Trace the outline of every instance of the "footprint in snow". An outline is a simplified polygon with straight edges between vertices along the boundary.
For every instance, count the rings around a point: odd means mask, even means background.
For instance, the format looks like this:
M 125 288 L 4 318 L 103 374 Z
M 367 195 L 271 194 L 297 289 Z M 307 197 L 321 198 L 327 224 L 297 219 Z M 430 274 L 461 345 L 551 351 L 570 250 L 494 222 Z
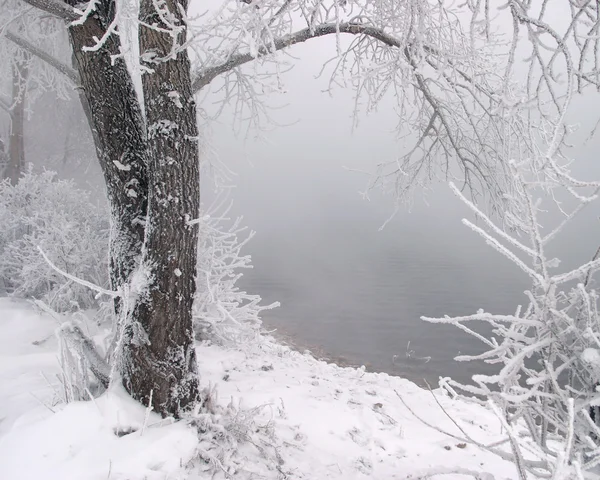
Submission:
M 355 464 L 357 469 L 358 470 L 362 473 L 366 475 L 371 475 L 373 469 L 373 465 L 372 463 L 368 458 L 364 457 L 358 457 Z
M 348 431 L 348 435 L 349 435 L 353 442 L 362 447 L 364 447 L 368 444 L 369 440 L 366 436 L 362 431 L 355 427 Z

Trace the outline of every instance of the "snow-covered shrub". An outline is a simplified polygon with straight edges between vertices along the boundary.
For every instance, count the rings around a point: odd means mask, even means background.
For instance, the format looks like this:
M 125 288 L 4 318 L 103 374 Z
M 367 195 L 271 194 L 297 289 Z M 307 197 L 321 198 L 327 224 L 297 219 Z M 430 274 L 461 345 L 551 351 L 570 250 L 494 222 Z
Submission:
M 236 401 L 232 398 L 227 406 L 219 406 L 216 389 L 212 388 L 204 392 L 206 400 L 204 411 L 191 418 L 191 423 L 198 431 L 199 442 L 196 448 L 197 452 L 196 467 L 207 476 L 214 478 L 237 478 L 242 479 L 269 478 L 275 471 L 278 478 L 291 478 L 280 452 L 284 446 L 282 440 L 276 436 L 274 420 L 286 414 L 282 408 L 275 409 L 270 403 L 252 408 L 243 408 L 241 400 Z
M 261 297 L 257 295 L 250 295 L 235 285 L 243 274 L 242 270 L 252 268 L 250 255 L 242 255 L 241 250 L 254 237 L 254 232 L 249 232 L 243 237 L 248 228 L 240 226 L 242 218 L 231 220 L 227 217 L 232 206 L 227 200 L 227 190 L 223 189 L 213 204 L 199 220 L 199 249 L 197 279 L 197 295 L 194 307 L 194 314 L 197 333 L 202 338 L 209 339 L 223 345 L 240 345 L 256 338 L 261 325 L 260 315 L 262 311 L 278 307 L 278 302 L 267 306 L 260 305 Z
M 95 293 L 82 285 L 72 282 L 54 270 L 44 259 L 38 250 L 39 246 L 57 267 L 74 276 L 105 287 L 108 281 L 107 256 L 109 228 L 107 212 L 103 207 L 93 202 L 88 193 L 75 187 L 72 181 L 56 179 L 54 172 L 33 173 L 30 169 L 15 186 L 5 181 L 0 184 L 0 281 L 4 283 L 5 289 L 15 296 L 42 299 L 56 310 L 66 310 L 74 308 L 86 308 L 96 306 Z
M 455 360 L 462 361 L 482 360 L 499 367 L 496 375 L 473 375 L 473 384 L 465 385 L 448 378 L 441 379 L 440 384 L 450 395 L 471 401 L 489 404 L 501 420 L 520 478 L 585 479 L 597 474 L 600 463 L 600 416 L 597 410 L 600 400 L 600 321 L 598 314 L 598 290 L 593 275 L 600 267 L 600 259 L 590 251 L 590 261 L 574 269 L 560 270 L 559 259 L 546 257 L 548 244 L 561 234 L 583 207 L 597 199 L 599 184 L 575 181 L 548 157 L 539 164 L 533 161 L 512 165 L 519 194 L 511 199 L 519 216 L 506 218 L 508 229 L 502 229 L 452 185 L 453 192 L 470 207 L 482 225 L 477 225 L 467 220 L 462 222 L 482 237 L 490 246 L 510 260 L 532 280 L 532 289 L 526 292 L 530 304 L 524 310 L 520 307 L 512 314 L 493 314 L 481 311 L 469 316 L 436 318 L 422 318 L 429 322 L 453 324 L 482 341 L 487 347 L 484 353 L 477 355 L 461 355 Z M 561 189 L 571 194 L 572 209 L 552 229 L 543 229 L 541 224 L 551 205 L 558 206 L 563 212 L 565 206 L 554 203 Z M 469 325 L 483 322 L 491 326 L 491 335 L 482 335 Z M 537 169 L 540 165 L 545 165 L 547 170 Z M 548 170 L 559 175 L 548 175 Z
M 111 370 L 99 353 L 93 341 L 84 334 L 80 327 L 73 322 L 68 321 L 63 323 L 57 331 L 57 335 L 60 345 L 60 358 L 61 372 L 60 379 L 64 395 L 65 403 L 83 400 L 89 400 L 92 396 L 92 391 L 104 390 L 109 384 Z M 89 376 L 89 372 L 93 373 L 93 377 Z

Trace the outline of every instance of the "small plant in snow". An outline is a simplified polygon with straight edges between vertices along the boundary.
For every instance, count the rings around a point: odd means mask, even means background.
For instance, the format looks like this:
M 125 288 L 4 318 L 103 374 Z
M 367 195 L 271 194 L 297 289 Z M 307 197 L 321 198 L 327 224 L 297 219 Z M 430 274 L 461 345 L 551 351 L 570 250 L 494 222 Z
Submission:
M 92 202 L 87 192 L 77 189 L 72 181 L 57 180 L 53 172 L 46 171 L 36 175 L 29 169 L 14 186 L 7 181 L 0 182 L 0 280 L 8 292 L 16 296 L 42 299 L 53 308 L 60 311 L 96 307 L 95 293 L 59 274 L 40 256 L 39 246 L 59 268 L 72 275 L 98 285 L 106 286 L 108 281 L 107 251 L 109 230 L 108 217 L 105 210 Z
M 200 235 L 197 281 L 198 285 L 194 311 L 196 329 L 202 339 L 209 339 L 221 345 L 241 345 L 257 339 L 261 324 L 260 315 L 262 311 L 278 307 L 278 302 L 265 306 L 260 305 L 261 297 L 257 295 L 250 295 L 235 285 L 243 274 L 241 270 L 251 268 L 251 256 L 240 253 L 242 249 L 252 238 L 255 232 L 250 232 L 243 238 L 247 229 L 240 226 L 241 217 L 232 221 L 227 217 L 232 206 L 227 200 L 227 190 L 223 188 L 215 201 L 199 221 Z
M 234 402 L 233 398 L 226 407 L 218 407 L 216 399 L 216 389 L 205 392 L 205 413 L 199 414 L 192 421 L 192 425 L 198 430 L 199 440 L 197 465 L 199 469 L 216 477 L 248 479 L 259 478 L 267 478 L 267 472 L 272 472 L 278 478 L 288 478 L 283 469 L 284 461 L 280 454 L 280 444 L 274 432 L 274 409 L 268 404 L 249 409 L 243 408 L 240 402 Z M 253 461 L 256 451 L 264 461 L 259 462 Z
M 61 373 L 60 378 L 66 403 L 83 400 L 89 400 L 93 398 L 92 394 L 109 386 L 110 370 L 107 364 L 98 351 L 92 340 L 85 335 L 79 326 L 71 322 L 64 322 L 57 331 L 57 336 L 59 340 Z M 89 376 L 90 370 L 94 375 L 95 379 Z

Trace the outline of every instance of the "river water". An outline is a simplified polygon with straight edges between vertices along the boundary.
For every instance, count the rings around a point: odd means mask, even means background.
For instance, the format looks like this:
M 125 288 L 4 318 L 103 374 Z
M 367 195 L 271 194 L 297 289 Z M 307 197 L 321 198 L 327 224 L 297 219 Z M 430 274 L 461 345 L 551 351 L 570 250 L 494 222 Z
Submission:
M 243 172 L 234 195 L 236 212 L 244 214 L 244 223 L 258 232 L 244 251 L 252 255 L 254 269 L 246 272 L 239 285 L 248 291 L 262 295 L 266 303 L 280 301 L 281 307 L 265 313 L 263 318 L 266 329 L 273 329 L 300 349 L 307 349 L 342 364 L 363 365 L 372 370 L 403 376 L 421 385 L 437 385 L 440 376 L 450 376 L 458 381 L 469 382 L 474 373 L 496 371 L 488 364 L 453 361 L 456 355 L 482 352 L 481 342 L 453 326 L 425 323 L 420 316 L 469 315 L 481 308 L 492 313 L 513 314 L 518 305 L 528 306 L 523 291 L 531 286 L 526 275 L 508 260 L 485 244 L 484 240 L 460 223 L 462 217 L 473 217 L 442 183 L 429 197 L 427 205 L 418 197 L 411 209 L 403 207 L 384 230 L 378 230 L 393 208 L 392 199 L 385 197 L 366 202 L 356 193 L 364 181 L 335 168 L 313 167 L 320 174 L 312 178 L 300 162 L 283 164 L 263 158 L 263 164 Z M 562 258 L 561 271 L 589 261 L 597 249 L 600 236 L 597 205 L 592 205 L 564 236 L 558 238 L 548 253 Z
M 341 364 L 365 365 L 372 370 L 402 375 L 418 383 L 436 385 L 440 376 L 448 376 L 467 383 L 475 372 L 493 372 L 489 365 L 453 361 L 457 354 L 482 352 L 480 341 L 451 326 L 424 323 L 420 316 L 469 315 L 481 308 L 492 313 L 513 314 L 519 304 L 527 305 L 524 290 L 531 286 L 525 274 L 460 223 L 463 217 L 473 218 L 467 208 L 450 193 L 442 178 L 433 191 L 418 189 L 413 205 L 404 206 L 382 232 L 379 228 L 393 210 L 393 198 L 376 196 L 367 202 L 356 193 L 364 187 L 368 177 L 343 168 L 373 171 L 377 163 L 395 158 L 402 145 L 393 130 L 397 117 L 392 110 L 361 120 L 360 130 L 351 136 L 348 123 L 352 102 L 331 101 L 309 89 L 315 79 L 300 69 L 291 80 L 289 115 L 289 126 L 267 135 L 267 142 L 247 143 L 232 140 L 231 129 L 224 126 L 214 134 L 218 152 L 235 172 L 232 215 L 244 214 L 243 223 L 258 232 L 244 252 L 252 254 L 254 269 L 245 273 L 240 286 L 263 297 L 266 303 L 280 301 L 281 307 L 264 314 L 265 327 L 274 330 L 302 350 L 306 348 Z M 597 204 L 593 204 L 565 235 L 557 238 L 548 255 L 562 258 L 561 270 L 588 262 L 597 250 L 600 234 Z M 596 161 L 600 138 L 593 141 L 581 140 L 578 152 L 579 165 L 574 174 L 584 178 L 600 178 L 600 164 Z M 582 119 L 587 107 L 581 106 L 579 115 Z
M 468 381 L 473 373 L 492 370 L 486 365 L 454 362 L 454 357 L 460 353 L 476 353 L 482 351 L 480 341 L 451 326 L 425 323 L 420 316 L 466 315 L 474 313 L 480 308 L 495 313 L 513 313 L 518 305 L 525 302 L 524 290 L 529 286 L 528 280 L 517 267 L 487 246 L 484 241 L 460 223 L 461 216 L 469 213 L 442 186 L 429 207 L 419 201 L 410 212 L 404 209 L 380 232 L 379 228 L 391 210 L 389 198 L 369 203 L 361 199 L 350 186 L 342 183 L 331 185 L 327 194 L 319 194 L 323 189 L 311 182 L 313 196 L 304 194 L 305 185 L 299 173 L 289 175 L 288 166 L 272 187 L 263 186 L 258 196 L 255 188 L 242 188 L 235 194 L 246 223 L 257 229 L 257 235 L 248 245 L 246 252 L 252 254 L 254 269 L 246 272 L 240 284 L 247 291 L 260 294 L 267 303 L 279 300 L 281 307 L 265 313 L 263 318 L 266 328 L 273 329 L 301 349 L 307 348 L 319 355 L 343 364 L 364 365 L 371 370 L 404 376 L 420 384 L 436 385 L 440 376 L 451 376 L 457 380 Z M 258 183 L 257 172 L 244 175 L 250 186 Z
M 453 235 L 441 236 L 432 234 L 431 227 L 424 226 L 420 233 L 414 230 L 400 232 L 401 226 L 382 232 L 359 232 L 334 223 L 313 233 L 311 242 L 298 241 L 292 237 L 271 243 L 258 237 L 252 250 L 255 268 L 244 277 L 241 285 L 250 291 L 260 293 L 267 302 L 279 300 L 282 307 L 264 314 L 265 327 L 275 329 L 299 348 L 306 348 L 342 364 L 365 365 L 371 370 L 404 376 L 422 385 L 426 382 L 436 386 L 439 376 L 452 376 L 455 380 L 468 381 L 473 373 L 492 370 L 481 363 L 456 363 L 453 359 L 458 353 L 475 353 L 481 351 L 480 341 L 451 326 L 430 324 L 421 320 L 419 316 L 467 315 L 482 307 L 487 311 L 512 314 L 516 306 L 524 301 L 523 291 L 527 286 L 527 279 L 495 252 L 488 250 L 480 239 Z

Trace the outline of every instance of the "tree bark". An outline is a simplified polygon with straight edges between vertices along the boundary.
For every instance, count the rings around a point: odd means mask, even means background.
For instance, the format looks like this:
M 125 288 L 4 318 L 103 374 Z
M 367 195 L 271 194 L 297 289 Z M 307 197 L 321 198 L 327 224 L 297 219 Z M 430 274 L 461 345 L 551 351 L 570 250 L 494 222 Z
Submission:
M 174 40 L 170 34 L 143 25 L 156 25 L 163 29 L 169 28 L 157 13 L 152 0 L 142 0 L 140 12 L 141 23 L 139 33 L 141 54 L 151 72 L 143 75 L 143 88 L 148 134 L 149 158 L 149 209 L 143 264 L 148 270 L 150 281 L 145 295 L 141 296 L 132 318 L 139 323 L 147 335 L 147 340 L 133 344 L 129 350 L 131 356 L 127 375 L 129 391 L 144 404 L 151 402 L 155 410 L 165 415 L 179 416 L 182 411 L 192 408 L 199 399 L 199 382 L 193 337 L 192 306 L 194 297 L 198 238 L 197 229 L 188 222 L 198 217 L 200 201 L 198 135 L 196 108 L 191 86 L 190 63 L 186 49 L 179 47 L 185 43 L 185 25 L 182 13 L 187 9 L 187 1 L 167 0 L 160 5 L 171 12 L 167 17 L 173 19 L 181 29 Z
M 80 77 L 82 103 L 90 121 L 99 160 L 104 174 L 113 222 L 113 234 L 111 240 L 111 282 L 114 290 L 129 282 L 142 254 L 141 265 L 148 273 L 150 281 L 129 313 L 120 368 L 124 385 L 133 397 L 164 415 L 179 416 L 182 411 L 191 407 L 199 400 L 199 383 L 193 339 L 192 304 L 195 292 L 195 275 L 197 251 L 197 229 L 187 223 L 199 215 L 199 184 L 196 107 L 192 95 L 189 60 L 185 49 L 173 56 L 149 64 L 154 71 L 143 78 L 148 136 L 130 74 L 120 54 L 119 36 L 111 35 L 97 52 L 84 49 L 95 44 L 93 38 L 102 38 L 114 15 L 114 1 L 101 3 L 96 14 L 88 17 L 84 23 L 69 28 L 75 63 Z M 159 57 L 166 57 L 171 50 L 172 37 L 167 34 L 140 27 L 140 45 L 142 52 L 152 51 Z M 161 24 L 152 1 L 142 1 L 141 16 L 150 23 Z M 180 10 L 167 0 L 166 4 L 183 26 Z M 183 32 L 178 39 L 181 45 L 186 36 Z
M 13 185 L 18 182 L 23 171 L 25 163 L 25 142 L 24 135 L 25 113 L 25 107 L 27 87 L 29 72 L 28 59 L 29 55 L 25 53 L 25 59 L 21 61 L 16 61 L 12 67 L 13 72 L 12 97 L 13 105 L 10 113 L 11 121 L 11 126 L 7 156 L 7 164 L 4 171 L 4 177 L 8 179 Z
M 104 176 L 111 213 L 110 274 L 111 286 L 115 291 L 130 281 L 132 273 L 138 264 L 144 239 L 148 185 L 146 160 L 147 152 L 145 128 L 141 109 L 126 65 L 122 57 L 117 57 L 120 53 L 120 43 L 118 35 L 111 35 L 98 51 L 85 51 L 83 47 L 89 47 L 95 44 L 94 38 L 102 38 L 106 27 L 111 22 L 110 13 L 101 16 L 102 11 L 95 15 L 90 15 L 82 26 L 70 26 L 69 31 L 75 65 L 78 71 L 81 83 L 80 98 L 91 128 L 98 158 Z

